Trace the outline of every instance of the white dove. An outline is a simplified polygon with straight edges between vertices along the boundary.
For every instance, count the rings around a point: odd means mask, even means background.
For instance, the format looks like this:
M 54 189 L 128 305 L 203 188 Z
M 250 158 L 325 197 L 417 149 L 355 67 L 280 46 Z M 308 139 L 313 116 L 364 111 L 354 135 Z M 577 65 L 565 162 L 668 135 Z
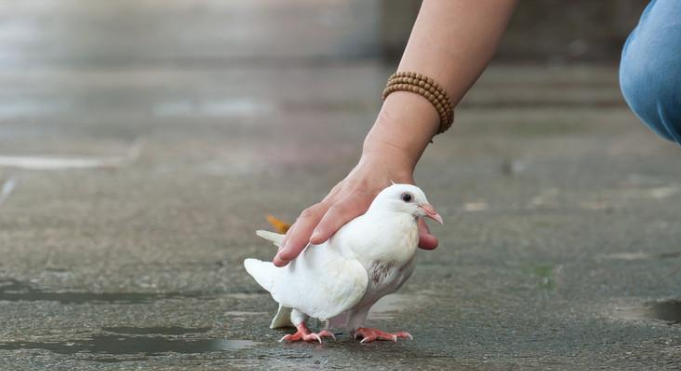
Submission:
M 407 332 L 388 333 L 377 329 L 363 327 L 370 309 L 381 297 L 396 292 L 411 275 L 415 267 L 416 251 L 419 239 L 417 222 L 420 217 L 429 217 L 443 224 L 442 218 L 428 202 L 422 190 L 414 185 L 402 184 L 393 184 L 378 194 L 365 214 L 354 219 L 341 228 L 330 240 L 319 245 L 308 245 L 299 257 L 284 267 L 276 267 L 272 263 L 247 258 L 243 263 L 247 271 L 279 304 L 279 310 L 269 327 L 276 328 L 294 325 L 297 329 L 296 333 L 284 336 L 280 341 L 322 341 L 323 337 L 336 338 L 327 328 L 315 334 L 306 327 L 307 318 L 315 318 L 326 322 L 326 326 L 344 324 L 355 339 L 362 337 L 362 343 L 378 340 L 394 340 L 413 337 Z M 264 231 L 256 231 L 258 235 L 279 245 L 285 235 Z

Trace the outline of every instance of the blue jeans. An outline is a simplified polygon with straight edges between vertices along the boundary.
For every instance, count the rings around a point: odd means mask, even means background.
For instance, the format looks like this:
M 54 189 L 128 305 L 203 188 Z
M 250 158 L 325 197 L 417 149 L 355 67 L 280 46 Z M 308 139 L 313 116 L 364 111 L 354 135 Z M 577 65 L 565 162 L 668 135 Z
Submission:
M 633 30 L 625 44 L 622 54 L 619 74 L 621 90 L 627 103 L 635 114 L 649 127 L 659 135 L 667 139 L 681 144 L 681 0 L 652 0 L 643 13 L 637 27 Z

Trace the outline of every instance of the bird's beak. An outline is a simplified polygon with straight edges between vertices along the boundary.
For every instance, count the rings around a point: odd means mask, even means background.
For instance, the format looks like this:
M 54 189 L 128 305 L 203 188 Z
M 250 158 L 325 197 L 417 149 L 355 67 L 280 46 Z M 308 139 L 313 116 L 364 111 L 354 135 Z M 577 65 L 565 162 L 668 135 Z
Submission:
M 438 222 L 442 225 L 444 224 L 442 217 L 441 217 L 432 205 L 426 203 L 422 203 L 417 206 L 422 209 L 424 212 L 426 217 L 428 217 Z

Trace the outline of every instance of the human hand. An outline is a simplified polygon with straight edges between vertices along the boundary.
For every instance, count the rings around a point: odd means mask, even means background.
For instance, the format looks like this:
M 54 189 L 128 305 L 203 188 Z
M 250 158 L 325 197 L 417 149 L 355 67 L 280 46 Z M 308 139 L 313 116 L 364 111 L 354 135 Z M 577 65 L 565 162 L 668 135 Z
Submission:
M 329 239 L 335 232 L 352 219 L 365 213 L 376 195 L 393 182 L 414 184 L 413 177 L 413 161 L 396 147 L 380 145 L 366 151 L 359 162 L 346 178 L 339 182 L 322 201 L 304 210 L 286 234 L 281 247 L 274 259 L 274 264 L 280 267 L 284 266 L 297 257 L 309 243 L 320 244 Z M 431 234 L 425 221 L 419 219 L 419 247 L 428 250 L 436 249 L 438 243 L 437 238 Z

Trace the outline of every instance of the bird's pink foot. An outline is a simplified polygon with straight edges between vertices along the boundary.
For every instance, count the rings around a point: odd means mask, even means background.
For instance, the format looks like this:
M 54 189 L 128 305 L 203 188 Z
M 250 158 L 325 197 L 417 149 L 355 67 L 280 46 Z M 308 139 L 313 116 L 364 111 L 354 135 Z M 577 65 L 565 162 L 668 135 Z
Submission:
M 396 342 L 400 338 L 413 340 L 413 336 L 407 332 L 401 331 L 402 332 L 391 333 L 385 332 L 377 329 L 371 328 L 358 328 L 354 334 L 354 339 L 362 338 L 361 343 L 367 343 L 372 342 L 376 340 L 387 340 Z
M 287 342 L 306 341 L 317 341 L 321 344 L 322 342 L 322 338 L 327 337 L 334 338 L 332 339 L 336 340 L 335 335 L 331 332 L 327 330 L 323 330 L 317 333 L 312 332 L 303 324 L 299 324 L 301 325 L 296 326 L 297 332 L 293 334 L 286 335 L 280 339 L 280 342 L 287 341 Z

